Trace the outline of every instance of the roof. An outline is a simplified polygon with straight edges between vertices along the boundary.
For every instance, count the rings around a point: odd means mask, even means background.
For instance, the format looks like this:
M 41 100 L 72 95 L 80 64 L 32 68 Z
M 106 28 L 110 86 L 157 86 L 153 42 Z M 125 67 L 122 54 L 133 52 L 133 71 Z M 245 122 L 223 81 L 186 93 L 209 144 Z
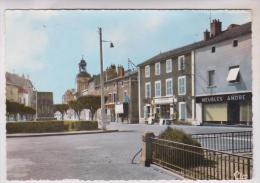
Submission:
M 138 65 L 139 67 L 160 61 L 164 59 L 168 59 L 173 56 L 176 56 L 184 54 L 191 51 L 192 50 L 196 49 L 210 45 L 226 40 L 241 36 L 247 34 L 251 33 L 251 22 L 249 22 L 238 26 L 236 26 L 230 29 L 228 29 L 224 31 L 219 35 L 209 40 L 205 41 L 204 40 L 187 45 L 161 53 L 143 62 Z
M 33 85 L 31 81 L 30 80 L 20 76 L 19 75 L 7 72 L 6 73 L 5 75 L 6 79 L 6 84 L 15 85 L 20 87 L 29 88 L 33 88 Z
M 131 71 L 127 70 L 129 71 L 126 71 L 124 76 L 119 76 L 109 80 L 108 80 L 105 81 L 104 79 L 104 83 L 107 83 L 116 81 L 121 80 L 127 78 L 136 74 L 136 76 L 138 72 L 137 70 Z M 91 80 L 95 80 L 95 87 L 98 87 L 100 84 L 100 74 L 96 75 L 93 75 L 93 79 Z

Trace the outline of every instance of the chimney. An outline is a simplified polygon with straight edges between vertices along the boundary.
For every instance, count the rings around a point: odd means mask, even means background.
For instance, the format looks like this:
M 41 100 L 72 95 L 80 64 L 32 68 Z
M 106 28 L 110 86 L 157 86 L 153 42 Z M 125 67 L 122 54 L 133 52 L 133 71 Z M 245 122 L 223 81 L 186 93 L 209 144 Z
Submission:
M 117 76 L 116 67 L 113 63 L 109 68 L 106 69 L 106 73 L 107 79 L 105 80 L 109 80 L 115 78 Z
M 121 65 L 119 65 L 118 68 L 118 77 L 123 77 L 125 74 L 124 67 Z
M 218 36 L 222 31 L 222 22 L 218 21 L 220 20 L 214 19 L 211 23 L 211 31 L 210 29 L 211 35 L 209 36 L 213 37 Z
M 210 39 L 210 33 L 207 29 L 204 33 L 204 41 L 206 41 Z

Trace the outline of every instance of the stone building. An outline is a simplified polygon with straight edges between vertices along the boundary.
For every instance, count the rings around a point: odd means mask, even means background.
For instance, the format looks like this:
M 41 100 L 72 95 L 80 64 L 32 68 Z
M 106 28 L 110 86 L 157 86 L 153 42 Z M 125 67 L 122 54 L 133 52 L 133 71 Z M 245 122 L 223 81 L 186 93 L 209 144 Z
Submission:
M 206 31 L 204 38 L 204 45 L 195 50 L 195 57 L 196 67 L 195 71 L 196 75 L 195 79 L 196 83 L 196 113 L 197 119 L 200 123 L 245 124 L 252 124 L 252 72 L 251 68 L 252 58 L 251 54 L 252 50 L 251 27 L 251 23 L 240 25 L 231 24 L 227 29 L 223 31 L 220 20 L 214 20 L 211 24 L 211 32 Z
M 139 110 L 140 122 L 148 123 L 170 121 L 176 120 L 185 122 L 194 120 L 194 105 L 195 101 L 194 94 L 194 81 L 194 53 L 192 49 L 194 47 L 183 47 L 159 54 L 138 65 L 139 69 Z
M 62 98 L 62 102 L 63 104 L 67 104 L 71 101 L 76 100 L 77 94 L 77 93 L 75 89 L 69 89 L 63 94 Z
M 33 94 L 34 87 L 31 81 L 27 75 L 27 79 L 24 75 L 20 76 L 19 75 L 7 72 L 6 73 L 6 99 L 10 101 L 15 102 L 26 105 L 27 106 L 32 106 Z
M 137 78 L 138 74 L 137 71 L 131 70 L 125 71 L 123 66 L 116 66 L 112 64 L 111 66 L 107 68 L 104 72 L 104 85 L 105 103 L 106 113 L 112 122 L 113 121 L 129 123 L 138 123 L 139 118 L 138 107 L 138 82 Z M 100 75 L 93 75 L 93 77 L 89 80 L 88 87 L 83 93 L 83 95 L 100 95 Z

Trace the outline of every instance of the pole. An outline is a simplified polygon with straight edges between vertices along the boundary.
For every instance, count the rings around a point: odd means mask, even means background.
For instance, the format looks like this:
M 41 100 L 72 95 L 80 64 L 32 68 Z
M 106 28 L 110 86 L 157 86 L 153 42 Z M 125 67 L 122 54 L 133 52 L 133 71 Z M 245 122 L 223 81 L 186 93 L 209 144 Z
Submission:
M 104 119 L 105 119 L 105 115 L 104 98 L 104 86 L 103 69 L 103 58 L 102 41 L 102 28 L 99 28 L 100 45 L 100 80 L 101 96 L 101 121 L 102 129 L 105 130 L 106 130 L 106 125 Z
M 38 108 L 37 110 L 38 106 L 38 102 L 37 99 L 38 101 L 37 96 L 37 90 L 35 91 L 36 93 L 36 116 L 35 120 L 37 120 L 38 116 Z

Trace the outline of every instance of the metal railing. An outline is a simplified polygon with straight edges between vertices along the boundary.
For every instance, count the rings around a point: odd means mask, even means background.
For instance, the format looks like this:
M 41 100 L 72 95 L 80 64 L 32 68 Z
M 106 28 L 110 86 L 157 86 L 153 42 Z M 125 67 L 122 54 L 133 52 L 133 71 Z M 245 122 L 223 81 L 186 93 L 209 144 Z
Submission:
M 193 179 L 203 179 L 207 180 L 212 179 L 224 180 L 237 179 L 250 179 L 252 176 L 252 158 L 237 155 L 226 152 L 223 152 L 205 148 L 162 139 L 155 138 L 151 138 L 152 152 L 152 163 L 156 164 L 159 166 L 172 170 L 177 173 L 185 177 Z
M 240 132 L 232 132 L 214 133 L 194 134 L 192 134 L 192 138 L 195 139 L 201 143 L 202 147 L 203 147 L 216 150 L 221 151 L 236 153 L 248 153 L 252 152 L 252 145 L 253 147 L 252 138 L 252 131 L 242 131 Z

